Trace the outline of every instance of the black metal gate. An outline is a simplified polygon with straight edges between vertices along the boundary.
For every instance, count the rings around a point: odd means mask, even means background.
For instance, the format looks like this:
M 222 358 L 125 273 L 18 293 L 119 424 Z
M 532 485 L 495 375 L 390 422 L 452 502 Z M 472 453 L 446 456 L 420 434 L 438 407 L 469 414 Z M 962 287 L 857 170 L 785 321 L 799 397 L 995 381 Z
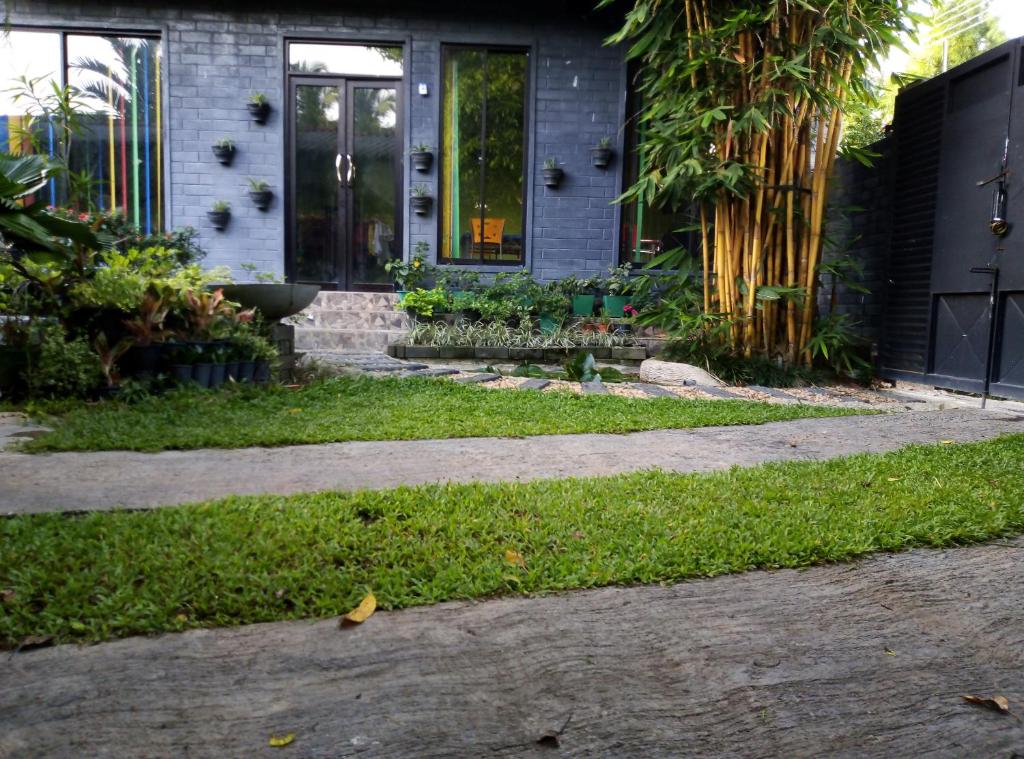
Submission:
M 985 392 L 990 381 L 992 394 L 1024 399 L 1024 173 L 1024 131 L 1024 59 L 1018 39 L 899 95 L 896 104 L 892 242 L 880 359 L 882 374 L 970 392 Z M 1008 219 L 1008 230 L 1001 234 L 1002 230 L 1001 219 Z

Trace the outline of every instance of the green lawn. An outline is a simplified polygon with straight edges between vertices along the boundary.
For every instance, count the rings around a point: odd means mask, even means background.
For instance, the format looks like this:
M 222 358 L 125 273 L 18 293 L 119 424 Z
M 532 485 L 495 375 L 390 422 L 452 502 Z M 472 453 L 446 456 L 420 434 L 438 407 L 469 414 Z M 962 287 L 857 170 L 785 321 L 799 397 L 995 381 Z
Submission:
M 30 634 L 51 635 L 58 641 L 104 639 L 132 634 L 332 615 L 349 610 L 371 589 L 385 609 L 502 594 L 534 593 L 625 583 L 669 581 L 770 567 L 796 567 L 859 556 L 872 551 L 958 544 L 1024 531 L 1024 434 L 975 444 L 913 447 L 885 455 L 863 455 L 821 463 L 783 463 L 710 474 L 639 473 L 611 478 L 418 487 L 350 494 L 244 497 L 153 511 L 21 516 L 0 521 L 0 643 L 11 647 Z
M 618 433 L 654 429 L 762 423 L 808 417 L 835 416 L 855 413 L 848 410 L 742 401 L 705 401 L 674 399 L 641 400 L 619 397 L 493 390 L 433 379 L 380 379 L 341 377 L 310 384 L 300 389 L 239 387 L 221 392 L 180 391 L 133 404 L 109 403 L 73 406 L 50 421 L 56 430 L 25 445 L 26 451 L 109 450 L 122 449 L 148 451 L 218 447 L 273 446 L 358 440 L 399 440 L 485 436 L 513 436 L 593 432 Z

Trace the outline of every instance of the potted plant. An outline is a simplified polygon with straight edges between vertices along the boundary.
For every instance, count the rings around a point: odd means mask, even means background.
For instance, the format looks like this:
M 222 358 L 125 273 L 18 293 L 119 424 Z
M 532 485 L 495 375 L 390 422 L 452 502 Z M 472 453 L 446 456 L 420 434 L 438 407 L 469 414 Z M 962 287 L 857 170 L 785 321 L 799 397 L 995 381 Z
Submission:
M 213 203 L 211 210 L 207 212 L 207 216 L 215 229 L 221 231 L 225 229 L 230 220 L 231 212 L 229 203 L 222 200 L 218 200 Z
M 562 181 L 564 176 L 564 172 L 562 168 L 558 166 L 557 159 L 553 158 L 547 158 L 544 162 L 542 171 L 545 185 L 547 188 L 557 189 Z
M 260 92 L 257 92 L 250 95 L 247 105 L 247 109 L 254 122 L 258 124 L 265 124 L 271 110 L 269 103 L 265 94 Z
M 609 275 L 604 281 L 605 294 L 603 298 L 603 308 L 611 317 L 623 317 L 624 309 L 629 303 L 628 291 L 630 284 L 630 273 L 632 265 L 628 262 L 617 267 L 609 267 Z
M 418 172 L 423 173 L 427 173 L 431 170 L 433 159 L 433 153 L 432 148 L 428 145 L 422 143 L 413 146 L 410 152 L 410 156 L 414 169 Z
M 164 343 L 171 335 L 171 331 L 165 328 L 165 322 L 170 311 L 173 300 L 173 293 L 169 288 L 163 292 L 151 285 L 137 308 L 135 315 L 122 322 L 133 343 L 125 358 L 125 368 L 130 375 L 141 377 L 153 377 L 161 371 L 164 355 Z
M 194 365 L 198 362 L 200 354 L 199 350 L 196 346 L 185 343 L 172 344 L 170 352 L 170 362 L 171 375 L 176 384 L 183 385 L 193 381 Z M 207 384 L 209 379 L 207 374 Z
M 430 194 L 430 188 L 424 184 L 418 184 L 413 187 L 411 193 L 411 206 L 415 214 L 423 216 L 429 214 L 432 206 L 433 198 Z
M 114 397 L 120 390 L 120 374 L 118 362 L 131 346 L 131 340 L 123 339 L 111 346 L 105 333 L 99 332 L 94 339 L 92 346 L 98 357 L 103 376 L 107 383 L 101 390 L 101 394 L 108 397 Z
M 427 273 L 427 267 L 424 253 L 430 248 L 423 240 L 416 244 L 414 256 L 407 262 L 400 260 L 392 260 L 385 263 L 385 271 L 391 275 L 395 282 L 395 290 L 399 297 L 398 303 L 401 304 L 406 294 L 411 290 L 419 286 Z
M 441 288 L 428 289 L 418 288 L 407 293 L 402 301 L 402 308 L 415 317 L 425 320 L 433 320 L 438 315 L 449 309 L 448 294 Z
M 226 166 L 230 166 L 236 153 L 236 146 L 230 138 L 223 138 L 215 142 L 212 148 L 212 152 L 220 163 Z
M 606 169 L 609 165 L 613 156 L 612 142 L 610 137 L 602 137 L 595 147 L 591 149 L 591 158 L 593 166 L 600 169 Z
M 269 184 L 264 180 L 249 177 L 248 181 L 249 189 L 248 194 L 253 203 L 259 210 L 264 211 L 268 208 L 273 198 L 273 192 L 270 188 Z
M 581 279 L 574 277 L 567 277 L 559 282 L 564 293 L 571 298 L 573 316 L 590 317 L 594 314 L 595 294 L 598 287 L 596 277 Z

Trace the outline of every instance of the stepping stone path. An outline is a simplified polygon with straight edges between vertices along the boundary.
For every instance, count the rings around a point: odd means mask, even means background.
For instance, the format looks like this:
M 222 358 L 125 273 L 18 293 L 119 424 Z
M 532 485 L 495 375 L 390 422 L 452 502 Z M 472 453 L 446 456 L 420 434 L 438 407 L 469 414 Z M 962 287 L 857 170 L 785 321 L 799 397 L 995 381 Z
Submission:
M 776 399 L 787 402 L 801 402 L 799 399 L 779 389 L 765 386 L 753 385 L 746 386 L 749 390 L 764 394 Z
M 535 390 L 539 391 L 542 390 L 550 385 L 550 380 L 539 378 L 530 378 L 518 386 L 517 389 L 522 390 Z
M 660 397 L 679 398 L 679 396 L 664 387 L 658 385 L 647 383 L 630 383 L 628 387 L 634 388 L 643 392 L 649 396 L 654 397 Z
M 379 352 L 346 352 L 324 351 L 309 351 L 306 356 L 321 363 L 352 368 L 365 372 L 408 372 L 429 369 L 427 364 L 403 361 Z
M 459 374 L 459 369 L 444 367 L 434 367 L 432 368 L 421 369 L 405 372 L 399 376 L 406 377 L 410 376 L 431 377 L 438 377 Z
M 484 383 L 494 381 L 500 379 L 500 376 L 496 374 L 481 372 L 463 374 L 455 377 L 454 380 L 461 383 L 468 384 Z
M 581 383 L 583 394 L 587 395 L 592 394 L 597 395 L 604 394 L 608 394 L 608 390 L 600 380 L 593 380 L 595 381 Z
M 743 398 L 744 396 L 718 387 L 703 385 L 695 385 L 693 388 L 713 397 L 713 398 L 728 399 L 736 399 Z

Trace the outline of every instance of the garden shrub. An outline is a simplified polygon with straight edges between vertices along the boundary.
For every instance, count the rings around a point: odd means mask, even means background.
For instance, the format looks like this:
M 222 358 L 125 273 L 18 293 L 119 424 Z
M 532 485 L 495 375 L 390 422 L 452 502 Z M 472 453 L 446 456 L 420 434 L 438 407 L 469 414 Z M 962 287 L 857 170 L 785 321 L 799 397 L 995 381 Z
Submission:
M 84 336 L 68 339 L 61 327 L 55 324 L 43 329 L 36 361 L 28 366 L 26 377 L 29 394 L 36 398 L 80 397 L 88 394 L 100 384 L 102 375 L 100 360 Z

